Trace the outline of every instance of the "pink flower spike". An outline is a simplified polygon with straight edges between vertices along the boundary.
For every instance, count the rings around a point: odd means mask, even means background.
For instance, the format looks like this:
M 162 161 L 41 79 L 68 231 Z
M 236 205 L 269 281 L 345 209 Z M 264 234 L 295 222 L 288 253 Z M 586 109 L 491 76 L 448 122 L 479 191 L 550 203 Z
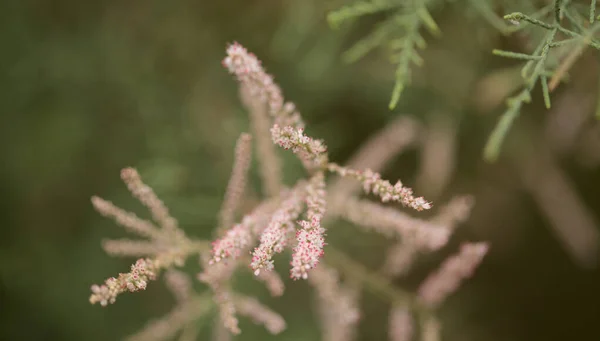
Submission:
M 267 227 L 263 232 L 260 238 L 260 245 L 254 249 L 251 263 L 251 267 L 254 271 L 254 274 L 258 276 L 262 270 L 271 271 L 274 267 L 272 258 L 275 253 L 281 253 L 288 244 L 289 235 L 295 231 L 294 222 L 300 214 L 303 207 L 304 192 L 292 191 L 290 197 L 284 201 L 280 209 L 275 212 Z
M 268 104 L 270 115 L 275 116 L 281 113 L 284 105 L 282 91 L 275 83 L 272 76 L 268 75 L 263 68 L 260 62 L 254 54 L 250 53 L 241 45 L 235 42 L 227 47 L 227 55 L 222 62 L 223 66 L 227 68 L 230 73 L 234 74 L 242 85 L 246 86 L 252 95 L 257 97 Z
M 213 257 L 209 263 L 212 264 L 228 257 L 236 258 L 240 256 L 242 250 L 250 244 L 252 237 L 249 224 L 249 219 L 245 219 L 242 223 L 235 226 L 231 229 L 227 231 L 224 237 L 213 242 L 213 251 L 212 249 Z
M 296 235 L 297 242 L 291 262 L 292 268 L 289 276 L 295 280 L 302 278 L 307 279 L 309 270 L 316 267 L 320 259 L 323 255 L 323 249 L 325 245 L 324 234 L 325 230 L 320 224 L 326 209 L 326 203 L 325 199 L 326 195 L 325 189 L 324 174 L 320 172 L 312 178 L 307 188 L 308 195 L 307 198 L 307 208 L 308 206 L 307 217 L 309 219 L 298 222 L 302 228 Z
M 328 170 L 336 173 L 342 176 L 347 176 L 355 178 L 362 183 L 364 191 L 379 196 L 384 203 L 390 201 L 399 202 L 403 205 L 419 211 L 427 210 L 432 208 L 432 204 L 428 202 L 422 197 L 417 197 L 413 196 L 413 190 L 404 186 L 401 181 L 397 181 L 393 186 L 388 180 L 382 180 L 380 174 L 367 168 L 364 172 L 343 167 L 331 162 L 328 166 Z

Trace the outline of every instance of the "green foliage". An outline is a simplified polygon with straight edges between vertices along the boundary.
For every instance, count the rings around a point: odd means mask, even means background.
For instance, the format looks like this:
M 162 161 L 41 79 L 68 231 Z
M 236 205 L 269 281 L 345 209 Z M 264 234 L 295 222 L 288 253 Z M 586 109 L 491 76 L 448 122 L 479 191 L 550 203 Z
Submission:
M 495 161 L 499 154 L 501 146 L 514 121 L 519 115 L 524 104 L 530 102 L 535 85 L 540 82 L 546 109 L 551 107 L 550 92 L 556 87 L 557 83 L 567 77 L 567 71 L 588 46 L 600 50 L 600 44 L 595 38 L 595 34 L 600 28 L 595 13 L 596 1 L 592 0 L 588 7 L 583 8 L 569 0 L 556 0 L 529 15 L 521 12 L 515 12 L 500 18 L 495 14 L 494 5 L 503 4 L 508 1 L 480 0 L 468 0 L 468 6 L 505 36 L 526 29 L 542 29 L 546 31 L 532 53 L 525 53 L 495 49 L 491 53 L 502 57 L 524 61 L 521 73 L 525 86 L 521 91 L 506 100 L 507 110 L 502 114 L 498 123 L 492 132 L 484 149 L 484 158 L 488 161 Z M 396 65 L 395 82 L 389 106 L 391 110 L 395 108 L 405 87 L 410 84 L 412 63 L 420 67 L 423 62 L 417 51 L 426 47 L 426 43 L 420 31 L 425 27 L 433 36 L 440 36 L 440 31 L 430 13 L 431 8 L 439 3 L 434 0 L 416 0 L 400 2 L 395 0 L 374 0 L 372 1 L 360 1 L 329 13 L 328 18 L 331 27 L 338 27 L 340 23 L 375 13 L 384 12 L 391 14 L 379 23 L 372 33 L 358 42 L 343 54 L 343 59 L 347 62 L 353 62 L 361 58 L 376 47 L 383 46 L 388 47 L 392 54 L 391 61 Z M 520 7 L 534 8 L 530 2 L 517 2 Z M 597 113 L 600 118 L 600 105 Z
M 527 61 L 520 72 L 525 83 L 525 87 L 517 94 L 507 99 L 507 108 L 489 138 L 484 150 L 484 158 L 489 161 L 495 161 L 499 154 L 501 145 L 514 121 L 518 116 L 523 105 L 531 101 L 531 94 L 536 84 L 541 83 L 542 90 L 545 106 L 549 109 L 551 105 L 550 92 L 555 85 L 549 87 L 548 77 L 552 77 L 550 82 L 555 84 L 564 77 L 569 67 L 582 52 L 585 47 L 590 46 L 596 49 L 600 49 L 600 44 L 594 39 L 594 35 L 600 28 L 598 23 L 594 24 L 595 0 L 591 4 L 589 21 L 591 26 L 585 27 L 583 14 L 574 5 L 569 7 L 570 1 L 555 0 L 553 4 L 545 7 L 542 13 L 553 12 L 553 17 L 548 21 L 544 21 L 535 17 L 519 12 L 508 14 L 503 18 L 516 25 L 519 25 L 524 22 L 547 31 L 532 54 L 529 54 L 498 50 L 492 52 L 498 56 Z M 566 50 L 571 51 L 556 67 L 549 62 L 551 53 L 555 50 L 557 55 L 561 55 Z
M 384 46 L 389 49 L 391 62 L 396 64 L 395 83 L 392 93 L 389 108 L 394 110 L 404 89 L 411 82 L 411 68 L 412 64 L 420 66 L 424 63 L 417 50 L 426 48 L 426 42 L 421 32 L 423 27 L 436 37 L 442 34 L 430 13 L 430 8 L 438 2 L 434 0 L 414 0 L 403 2 L 395 0 L 384 0 L 382 1 L 360 1 L 332 12 L 328 13 L 328 21 L 332 27 L 337 27 L 343 22 L 352 20 L 370 14 L 385 12 L 390 15 L 379 24 L 371 34 L 359 41 L 344 54 L 343 58 L 347 63 L 356 61 L 377 47 Z

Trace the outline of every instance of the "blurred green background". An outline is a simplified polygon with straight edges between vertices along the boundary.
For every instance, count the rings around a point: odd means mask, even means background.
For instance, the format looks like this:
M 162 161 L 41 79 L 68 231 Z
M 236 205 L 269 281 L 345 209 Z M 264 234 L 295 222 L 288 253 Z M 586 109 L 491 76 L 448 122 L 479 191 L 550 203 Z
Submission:
M 120 168 L 134 166 L 169 206 L 189 235 L 210 238 L 231 167 L 235 141 L 240 132 L 248 130 L 248 118 L 237 97 L 237 84 L 220 65 L 227 43 L 238 41 L 257 54 L 284 90 L 286 98 L 295 102 L 306 120 L 309 134 L 326 140 L 332 160 L 343 163 L 362 142 L 399 115 L 409 115 L 429 127 L 442 122 L 453 129 L 452 169 L 444 186 L 431 187 L 427 178 L 420 178 L 423 152 L 417 147 L 403 153 L 385 170 L 385 177 L 402 180 L 438 203 L 456 194 L 474 194 L 477 202 L 470 220 L 461 226 L 449 246 L 439 253 L 422 258 L 410 276 L 393 284 L 411 290 L 463 240 L 488 240 L 492 251 L 474 276 L 441 308 L 444 340 L 600 340 L 600 278 L 595 263 L 597 249 L 585 249 L 583 259 L 572 254 L 552 227 L 556 221 L 530 188 L 557 182 L 535 182 L 523 173 L 544 178 L 547 168 L 536 156 L 550 154 L 570 194 L 548 190 L 544 196 L 573 216 L 579 212 L 560 202 L 576 196 L 576 206 L 600 222 L 600 128 L 592 116 L 597 102 L 598 53 L 586 52 L 572 70 L 571 81 L 553 93 L 554 109 L 544 110 L 540 92 L 525 108 L 508 138 L 501 160 L 492 166 L 481 161 L 482 148 L 503 107 L 502 98 L 518 80 L 511 71 L 516 64 L 491 55 L 491 48 L 522 49 L 527 35 L 501 36 L 461 0 L 433 12 L 444 34 L 441 39 L 428 38 L 429 46 L 423 54 L 425 65 L 415 71 L 413 86 L 405 91 L 397 109 L 387 110 L 395 70 L 380 50 L 351 66 L 341 63 L 342 52 L 371 30 L 377 16 L 334 31 L 326 25 L 326 12 L 344 4 L 342 0 L 140 1 L 7 0 L 0 3 L 0 150 L 3 164 L 0 168 L 0 340 L 118 340 L 139 330 L 147 320 L 167 313 L 174 302 L 160 280 L 143 292 L 121 296 L 116 304 L 105 308 L 88 304 L 89 286 L 126 269 L 133 260 L 109 258 L 101 249 L 101 239 L 124 237 L 124 230 L 94 212 L 88 199 L 95 194 L 140 213 L 144 213 L 119 180 Z M 320 336 L 306 283 L 288 281 L 285 297 L 274 300 L 249 277 L 240 281 L 243 291 L 252 292 L 286 318 L 289 328 L 276 338 L 243 319 L 241 340 L 318 340 Z M 329 233 L 330 243 L 352 252 L 353 257 L 376 270 L 388 241 L 342 223 Z M 388 304 L 365 292 L 359 336 L 361 340 L 386 340 Z M 286 179 L 289 184 L 303 172 L 292 157 L 286 157 Z M 567 221 L 567 233 L 578 233 L 579 220 Z M 201 338 L 210 338 L 210 322 L 205 324 Z M 198 271 L 195 259 L 187 262 L 190 271 Z M 258 192 L 256 168 L 252 168 L 253 185 Z

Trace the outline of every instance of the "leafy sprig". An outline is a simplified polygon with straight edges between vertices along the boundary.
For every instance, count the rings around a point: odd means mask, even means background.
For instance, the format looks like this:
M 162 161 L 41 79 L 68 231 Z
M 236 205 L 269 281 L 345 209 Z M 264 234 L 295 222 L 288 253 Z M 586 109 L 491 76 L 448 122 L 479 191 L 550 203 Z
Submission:
M 538 82 L 540 83 L 546 108 L 551 107 L 550 93 L 557 85 L 560 80 L 565 76 L 567 71 L 584 49 L 589 46 L 600 50 L 600 43 L 594 39 L 594 35 L 600 27 L 598 23 L 593 24 L 594 20 L 596 1 L 591 1 L 589 20 L 591 26 L 585 27 L 580 13 L 568 6 L 568 1 L 555 0 L 553 4 L 553 18 L 549 22 L 518 12 L 505 15 L 504 19 L 518 25 L 524 22 L 548 31 L 532 54 L 528 54 L 501 50 L 493 50 L 494 54 L 502 57 L 527 61 L 520 72 L 525 82 L 525 87 L 517 94 L 507 99 L 507 109 L 501 117 L 489 138 L 484 150 L 484 158 L 489 161 L 494 161 L 498 158 L 501 146 L 514 121 L 519 116 L 523 104 L 531 102 L 531 93 Z M 548 60 L 551 50 L 561 47 L 567 47 L 572 51 L 553 71 L 549 66 Z M 551 77 L 550 82 L 547 77 Z
M 600 43 L 594 36 L 600 28 L 600 16 L 596 16 L 596 0 L 590 0 L 589 14 L 582 15 L 582 9 L 570 0 L 556 0 L 540 9 L 529 15 L 521 12 L 514 12 L 501 18 L 496 15 L 492 6 L 493 1 L 469 0 L 470 7 L 504 35 L 530 28 L 540 28 L 546 31 L 532 54 L 494 49 L 492 53 L 502 57 L 525 61 L 521 73 L 525 86 L 516 94 L 506 99 L 507 107 L 489 137 L 484 150 L 484 159 L 491 162 L 498 158 L 502 144 L 514 121 L 519 115 L 524 104 L 531 102 L 532 93 L 539 82 L 546 108 L 551 108 L 551 93 L 560 82 L 568 78 L 568 71 L 586 49 L 590 47 L 600 50 Z M 420 66 L 424 63 L 418 51 L 425 48 L 427 44 L 422 34 L 424 28 L 435 36 L 439 36 L 441 32 L 429 13 L 431 9 L 439 0 L 408 0 L 403 2 L 396 0 L 372 0 L 370 1 L 359 1 L 329 13 L 328 20 L 332 27 L 337 28 L 343 23 L 365 16 L 380 13 L 390 14 L 386 19 L 382 20 L 370 34 L 356 43 L 344 53 L 343 60 L 349 63 L 357 61 L 376 48 L 382 46 L 387 47 L 391 53 L 391 62 L 396 64 L 395 81 L 389 105 L 390 110 L 395 108 L 405 87 L 410 84 L 412 65 Z M 596 113 L 600 119 L 600 102 Z
M 350 5 L 329 13 L 328 20 L 331 26 L 335 28 L 344 22 L 368 15 L 383 12 L 392 14 L 379 24 L 371 34 L 356 43 L 348 50 L 344 54 L 343 58 L 345 62 L 355 62 L 377 47 L 383 46 L 387 47 L 391 54 L 390 59 L 396 65 L 395 82 L 389 105 L 390 110 L 395 108 L 405 87 L 411 83 L 411 68 L 413 64 L 419 66 L 424 63 L 417 50 L 425 48 L 427 44 L 421 32 L 424 28 L 436 37 L 442 34 L 430 13 L 430 9 L 436 0 L 413 0 L 402 2 L 394 0 L 380 0 L 378 1 L 359 1 Z

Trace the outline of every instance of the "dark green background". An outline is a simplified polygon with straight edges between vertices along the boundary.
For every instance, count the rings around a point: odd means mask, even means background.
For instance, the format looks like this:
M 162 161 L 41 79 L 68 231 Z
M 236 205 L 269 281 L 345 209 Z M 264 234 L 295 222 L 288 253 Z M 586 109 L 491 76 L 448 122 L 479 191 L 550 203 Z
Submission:
M 100 247 L 101 238 L 126 236 L 122 229 L 93 212 L 89 199 L 94 193 L 136 212 L 143 212 L 119 181 L 120 168 L 135 166 L 170 208 L 188 234 L 208 238 L 214 225 L 232 162 L 234 142 L 240 132 L 249 130 L 247 117 L 237 97 L 236 84 L 220 65 L 227 43 L 237 40 L 256 53 L 283 88 L 286 98 L 295 102 L 306 120 L 309 134 L 327 141 L 332 159 L 343 163 L 367 137 L 401 114 L 426 122 L 431 113 L 447 115 L 459 126 L 457 167 L 449 187 L 433 202 L 442 202 L 454 194 L 471 193 L 478 199 L 471 219 L 459 229 L 447 249 L 422 259 L 413 274 L 394 284 L 411 290 L 463 240 L 490 240 L 491 252 L 473 278 L 440 309 L 445 340 L 529 341 L 534 340 L 600 340 L 600 281 L 597 270 L 576 267 L 550 230 L 548 222 L 521 183 L 512 156 L 541 136 L 547 115 L 537 91 L 533 103 L 524 109 L 497 164 L 489 165 L 481 160 L 482 147 L 504 105 L 488 112 L 473 104 L 481 78 L 512 63 L 491 55 L 492 47 L 514 48 L 523 36 L 503 38 L 460 1 L 433 13 L 445 35 L 439 39 L 427 37 L 431 44 L 423 54 L 426 65 L 415 73 L 415 85 L 406 90 L 396 110 L 386 109 L 393 84 L 393 68 L 382 53 L 373 53 L 355 65 L 342 64 L 340 53 L 369 31 L 377 18 L 362 20 L 352 27 L 333 32 L 326 24 L 324 13 L 341 5 L 342 1 L 289 0 L 197 1 L 139 1 L 7 0 L 0 3 L 0 340 L 117 340 L 140 329 L 146 320 L 166 313 L 174 302 L 160 280 L 144 292 L 120 297 L 115 305 L 104 308 L 88 304 L 89 286 L 126 269 L 132 260 L 108 258 Z M 289 327 L 277 340 L 315 340 L 319 338 L 317 315 L 312 313 L 307 284 L 288 281 L 286 295 L 280 299 L 269 298 L 262 287 L 243 275 L 238 282 L 243 291 L 255 293 L 288 320 Z M 380 249 L 389 242 L 340 222 L 329 234 L 331 243 L 352 252 L 352 257 L 374 268 L 384 256 Z M 600 174 L 597 167 L 584 168 L 568 153 L 558 160 L 581 197 L 599 222 Z M 597 54 L 587 53 L 576 66 L 570 83 L 552 95 L 556 101 L 567 92 L 578 97 L 597 93 Z M 386 337 L 388 304 L 365 292 L 360 340 L 380 340 Z M 413 185 L 420 156 L 415 150 L 401 154 L 385 172 L 386 176 Z M 241 340 L 273 340 L 263 329 L 243 320 Z M 286 154 L 286 179 L 289 184 L 303 172 L 294 158 Z M 195 258 L 186 263 L 191 273 L 198 272 Z M 258 190 L 256 168 L 252 169 L 253 186 Z M 209 338 L 209 322 L 201 336 Z M 288 270 L 282 265 L 278 268 L 284 277 Z

